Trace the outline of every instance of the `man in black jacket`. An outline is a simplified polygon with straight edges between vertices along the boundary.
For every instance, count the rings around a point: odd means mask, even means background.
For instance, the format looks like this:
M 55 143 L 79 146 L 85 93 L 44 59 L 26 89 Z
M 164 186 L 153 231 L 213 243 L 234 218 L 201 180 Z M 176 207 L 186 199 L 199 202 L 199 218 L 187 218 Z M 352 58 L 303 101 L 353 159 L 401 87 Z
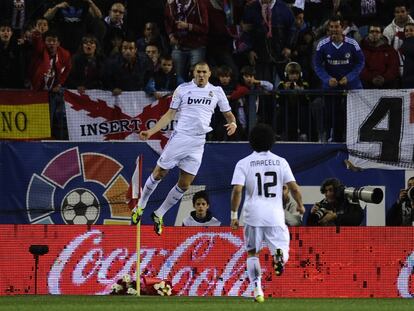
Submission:
M 337 178 L 329 178 L 324 181 L 320 188 L 321 193 L 325 195 L 325 199 L 316 203 L 312 208 L 306 225 L 317 226 L 357 226 L 361 225 L 364 215 L 361 207 L 358 202 L 349 201 L 344 195 L 344 186 Z

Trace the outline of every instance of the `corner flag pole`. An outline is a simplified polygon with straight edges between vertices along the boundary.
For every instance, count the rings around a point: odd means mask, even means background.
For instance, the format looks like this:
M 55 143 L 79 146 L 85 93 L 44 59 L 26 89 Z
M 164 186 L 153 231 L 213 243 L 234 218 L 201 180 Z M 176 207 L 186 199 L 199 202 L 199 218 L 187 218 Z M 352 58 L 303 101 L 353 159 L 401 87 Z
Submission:
M 137 223 L 136 230 L 136 252 L 137 256 L 136 267 L 136 286 L 137 296 L 140 296 L 140 288 L 141 290 L 140 277 L 140 244 L 141 236 L 140 232 L 141 228 L 141 220 Z M 142 166 L 143 156 L 141 155 L 138 160 L 137 166 L 138 174 L 137 179 L 137 183 L 138 189 L 136 190 L 138 194 L 138 199 L 140 198 L 142 190 L 141 184 L 142 178 Z

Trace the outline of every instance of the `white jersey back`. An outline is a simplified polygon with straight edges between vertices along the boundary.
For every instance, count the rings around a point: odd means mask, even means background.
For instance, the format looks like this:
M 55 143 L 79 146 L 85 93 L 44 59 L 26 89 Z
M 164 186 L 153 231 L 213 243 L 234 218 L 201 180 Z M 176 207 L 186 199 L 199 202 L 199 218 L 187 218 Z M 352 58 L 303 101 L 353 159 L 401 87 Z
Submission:
M 224 92 L 221 87 L 212 85 L 209 83 L 204 87 L 199 87 L 193 81 L 181 84 L 175 91 L 169 108 L 178 110 L 177 119 L 177 124 L 175 130 L 178 132 L 186 133 L 189 135 L 198 135 L 205 134 L 213 129 L 210 127 L 211 117 L 217 105 L 219 106 L 221 112 L 231 111 L 230 105 Z
M 236 165 L 232 181 L 232 185 L 241 185 L 245 186 L 245 194 L 243 210 L 244 223 L 253 226 L 261 227 L 266 226 L 285 226 L 285 219 L 282 200 L 283 194 L 283 184 L 295 180 L 288 162 L 284 158 L 280 157 L 269 151 L 265 152 L 254 152 L 250 155 L 240 160 Z

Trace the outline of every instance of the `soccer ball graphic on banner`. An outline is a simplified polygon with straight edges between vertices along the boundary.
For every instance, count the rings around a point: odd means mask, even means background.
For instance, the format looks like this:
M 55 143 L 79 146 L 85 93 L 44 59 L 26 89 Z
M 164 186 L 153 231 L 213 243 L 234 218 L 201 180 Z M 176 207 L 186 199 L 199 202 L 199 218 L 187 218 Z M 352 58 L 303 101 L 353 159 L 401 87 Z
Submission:
M 67 194 L 63 201 L 61 210 L 62 218 L 66 224 L 94 224 L 97 220 L 99 216 L 100 212 L 100 205 L 97 199 L 94 194 L 90 191 L 86 189 L 78 189 L 73 190 Z

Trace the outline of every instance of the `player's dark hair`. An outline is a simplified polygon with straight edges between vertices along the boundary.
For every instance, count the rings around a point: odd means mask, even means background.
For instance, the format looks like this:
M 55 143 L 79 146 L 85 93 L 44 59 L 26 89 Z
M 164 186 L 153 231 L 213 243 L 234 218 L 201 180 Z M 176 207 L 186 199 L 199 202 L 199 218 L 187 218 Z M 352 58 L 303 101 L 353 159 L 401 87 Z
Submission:
M 194 70 L 197 66 L 208 66 L 209 70 L 210 68 L 209 64 L 205 61 L 199 61 L 201 62 L 197 62 L 194 66 Z
M 210 205 L 209 198 L 207 192 L 204 190 L 200 191 L 199 191 L 194 194 L 192 200 L 193 206 L 194 206 L 197 200 L 201 198 L 205 200 L 206 201 L 208 205 Z
M 259 152 L 265 151 L 269 151 L 276 140 L 276 136 L 273 130 L 269 125 L 261 123 L 259 123 L 252 129 L 249 136 L 249 140 L 250 144 L 254 151 Z

